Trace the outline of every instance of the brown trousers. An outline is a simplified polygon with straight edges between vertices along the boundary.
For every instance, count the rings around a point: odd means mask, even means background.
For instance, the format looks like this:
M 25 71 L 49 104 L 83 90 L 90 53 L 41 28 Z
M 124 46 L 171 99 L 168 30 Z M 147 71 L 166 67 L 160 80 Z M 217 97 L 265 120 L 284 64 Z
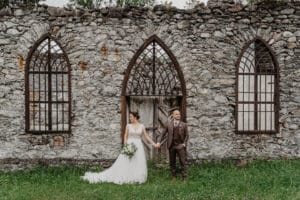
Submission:
M 175 150 L 174 146 L 171 146 L 171 148 L 169 148 L 169 152 L 170 166 L 171 172 L 173 177 L 176 177 L 176 172 L 177 174 L 176 167 L 176 156 L 178 155 L 179 160 L 181 167 L 181 173 L 183 178 L 186 178 L 187 174 L 186 167 L 186 148 L 176 149 Z

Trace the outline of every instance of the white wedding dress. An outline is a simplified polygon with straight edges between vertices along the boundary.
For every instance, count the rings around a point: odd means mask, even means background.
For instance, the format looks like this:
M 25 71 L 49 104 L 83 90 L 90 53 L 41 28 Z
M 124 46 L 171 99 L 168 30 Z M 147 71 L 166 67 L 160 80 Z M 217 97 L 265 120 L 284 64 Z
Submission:
M 120 154 L 111 167 L 103 171 L 98 173 L 92 172 L 86 172 L 81 178 L 91 183 L 107 182 L 111 182 L 117 184 L 138 183 L 142 183 L 146 182 L 147 178 L 147 166 L 146 157 L 142 140 L 142 132 L 145 127 L 141 123 L 136 130 L 130 123 L 126 127 L 128 130 L 128 138 L 127 143 L 133 143 L 137 146 L 137 150 L 134 155 L 130 158 L 126 155 Z

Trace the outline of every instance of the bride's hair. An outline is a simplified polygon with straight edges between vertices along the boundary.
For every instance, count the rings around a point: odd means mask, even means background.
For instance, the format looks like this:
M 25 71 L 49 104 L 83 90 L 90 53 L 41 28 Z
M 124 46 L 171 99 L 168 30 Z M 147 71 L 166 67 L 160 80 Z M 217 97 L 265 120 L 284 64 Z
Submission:
M 132 114 L 138 121 L 140 117 L 138 112 L 130 111 L 129 114 Z

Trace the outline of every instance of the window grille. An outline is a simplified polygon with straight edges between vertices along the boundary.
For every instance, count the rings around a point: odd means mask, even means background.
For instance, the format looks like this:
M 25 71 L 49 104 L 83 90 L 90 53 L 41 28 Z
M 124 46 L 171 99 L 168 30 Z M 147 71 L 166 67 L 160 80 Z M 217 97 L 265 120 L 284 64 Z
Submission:
M 26 107 L 25 118 L 26 125 L 25 128 L 27 133 L 70 133 L 71 129 L 70 125 L 71 113 L 71 95 L 70 64 L 67 56 L 60 45 L 50 34 L 46 34 L 38 41 L 34 45 L 29 53 L 26 63 L 25 78 L 25 103 Z
M 236 72 L 237 73 L 236 96 L 236 131 L 239 133 L 274 133 L 278 132 L 279 126 L 278 114 L 279 110 L 279 80 L 278 65 L 274 55 L 267 43 L 261 39 L 257 38 L 248 43 L 243 50 L 239 59 Z

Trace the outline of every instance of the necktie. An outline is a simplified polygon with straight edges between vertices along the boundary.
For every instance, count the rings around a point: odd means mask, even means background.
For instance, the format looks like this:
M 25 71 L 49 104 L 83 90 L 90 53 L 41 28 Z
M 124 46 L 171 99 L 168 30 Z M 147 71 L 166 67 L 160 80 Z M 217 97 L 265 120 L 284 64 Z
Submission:
M 175 121 L 174 126 L 177 127 L 178 125 L 178 121 Z

